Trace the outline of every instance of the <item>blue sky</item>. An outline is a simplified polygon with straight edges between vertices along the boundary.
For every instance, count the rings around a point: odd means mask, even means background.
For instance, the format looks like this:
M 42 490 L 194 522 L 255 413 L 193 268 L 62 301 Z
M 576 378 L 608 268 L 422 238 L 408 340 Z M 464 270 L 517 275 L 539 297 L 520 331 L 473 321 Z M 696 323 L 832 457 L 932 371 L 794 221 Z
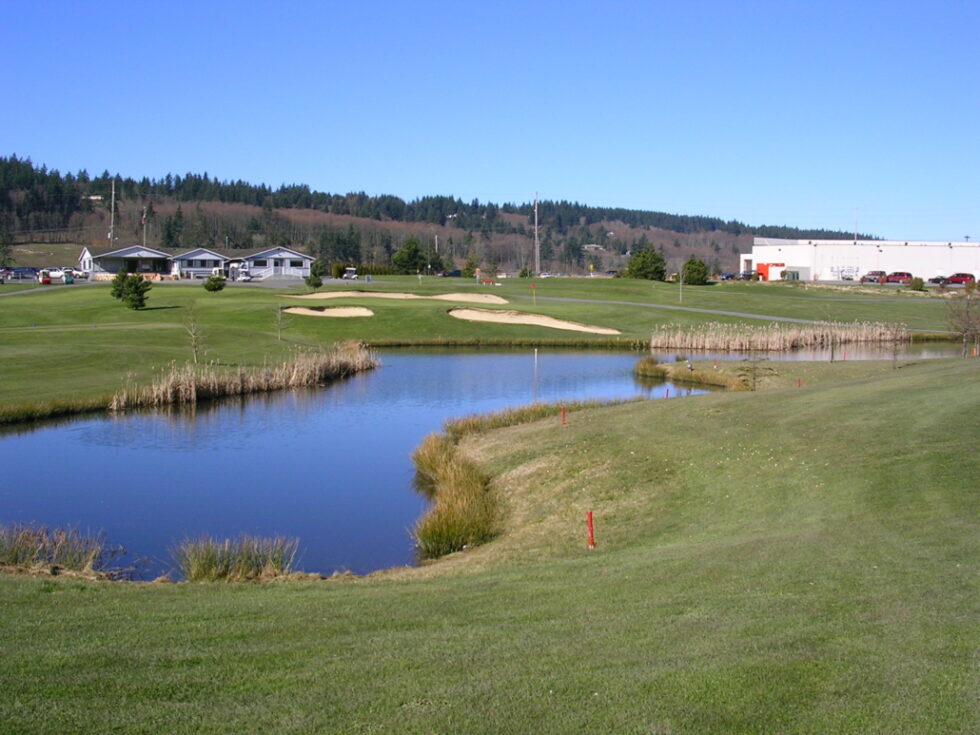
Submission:
M 320 191 L 418 196 L 440 193 L 501 203 L 541 198 L 738 219 L 744 222 L 853 230 L 895 239 L 980 239 L 980 1 L 754 2 L 362 2 L 73 2 L 0 0 L 0 24 L 6 30 L 0 49 L 4 111 L 0 116 L 0 154 L 26 156 L 59 170 L 155 177 L 192 172 L 273 185 L 303 182 Z

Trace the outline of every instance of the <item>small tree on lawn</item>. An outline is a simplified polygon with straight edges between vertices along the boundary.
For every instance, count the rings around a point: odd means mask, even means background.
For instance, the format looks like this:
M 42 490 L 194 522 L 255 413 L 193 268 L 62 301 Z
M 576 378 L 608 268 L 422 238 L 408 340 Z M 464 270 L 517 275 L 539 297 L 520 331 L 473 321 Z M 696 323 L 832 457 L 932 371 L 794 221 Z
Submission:
M 322 286 L 322 280 L 320 275 L 314 274 L 311 268 L 311 273 L 304 280 L 309 289 L 314 292 Z
M 122 299 L 125 293 L 127 281 L 129 277 L 129 274 L 123 265 L 111 281 L 110 293 L 114 299 Z
M 206 279 L 203 284 L 205 290 L 209 292 L 214 293 L 221 291 L 225 287 L 226 283 L 225 279 L 221 276 L 216 275 L 212 275 Z
M 148 292 L 152 287 L 151 283 L 138 275 L 132 275 L 126 278 L 122 301 L 130 308 L 136 310 L 141 309 L 145 307 Z
M 463 278 L 471 278 L 475 277 L 476 269 L 480 266 L 474 255 L 471 254 L 467 259 L 462 269 L 461 274 Z

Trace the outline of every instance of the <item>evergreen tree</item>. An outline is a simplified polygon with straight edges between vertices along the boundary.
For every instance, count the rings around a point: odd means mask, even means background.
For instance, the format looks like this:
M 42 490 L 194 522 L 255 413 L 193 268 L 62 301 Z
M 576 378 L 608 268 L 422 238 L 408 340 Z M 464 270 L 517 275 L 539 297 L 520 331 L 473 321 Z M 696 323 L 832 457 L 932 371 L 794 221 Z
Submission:
M 708 283 L 708 269 L 705 263 L 698 259 L 692 256 L 689 260 L 684 263 L 682 271 L 684 283 L 690 285 L 704 285 Z
M 151 283 L 136 274 L 126 276 L 124 290 L 122 298 L 123 303 L 128 307 L 135 310 L 141 309 L 145 307 L 147 297 L 147 293 L 152 287 Z
M 465 263 L 461 271 L 462 278 L 474 278 L 476 271 L 479 266 L 478 262 L 473 254 L 470 254 Z
M 662 254 L 647 247 L 643 247 L 639 250 L 634 252 L 628 261 L 627 272 L 628 277 L 643 279 L 664 281 L 666 276 L 666 264 Z
M 110 287 L 110 293 L 113 298 L 122 299 L 125 294 L 127 286 L 127 282 L 129 275 L 124 264 L 123 263 L 112 280 Z
M 427 261 L 425 255 L 422 253 L 419 241 L 415 237 L 407 239 L 401 248 L 392 257 L 392 263 L 397 273 L 406 274 L 415 273 L 424 269 Z

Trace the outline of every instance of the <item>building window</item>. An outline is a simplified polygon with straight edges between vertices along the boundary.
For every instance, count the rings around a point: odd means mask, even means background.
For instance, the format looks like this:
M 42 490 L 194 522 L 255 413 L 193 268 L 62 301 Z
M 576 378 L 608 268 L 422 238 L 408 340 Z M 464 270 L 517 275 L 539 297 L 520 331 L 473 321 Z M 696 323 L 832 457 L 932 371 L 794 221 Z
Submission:
M 264 259 L 258 259 L 254 261 L 254 266 L 257 267 L 267 267 L 267 261 Z
M 290 267 L 297 268 L 302 268 L 303 266 L 303 261 L 301 260 L 291 260 L 290 263 Z

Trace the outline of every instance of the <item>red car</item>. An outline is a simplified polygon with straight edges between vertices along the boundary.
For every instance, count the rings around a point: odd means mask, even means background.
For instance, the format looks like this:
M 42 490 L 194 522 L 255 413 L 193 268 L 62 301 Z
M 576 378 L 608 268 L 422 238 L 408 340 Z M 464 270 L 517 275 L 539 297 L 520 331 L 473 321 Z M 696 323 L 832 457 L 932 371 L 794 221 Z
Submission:
M 886 280 L 887 283 L 908 283 L 912 278 L 911 273 L 905 272 L 893 272 L 887 275 Z
M 974 283 L 975 279 L 974 275 L 969 273 L 956 273 L 948 278 L 948 282 L 952 284 L 961 284 Z

